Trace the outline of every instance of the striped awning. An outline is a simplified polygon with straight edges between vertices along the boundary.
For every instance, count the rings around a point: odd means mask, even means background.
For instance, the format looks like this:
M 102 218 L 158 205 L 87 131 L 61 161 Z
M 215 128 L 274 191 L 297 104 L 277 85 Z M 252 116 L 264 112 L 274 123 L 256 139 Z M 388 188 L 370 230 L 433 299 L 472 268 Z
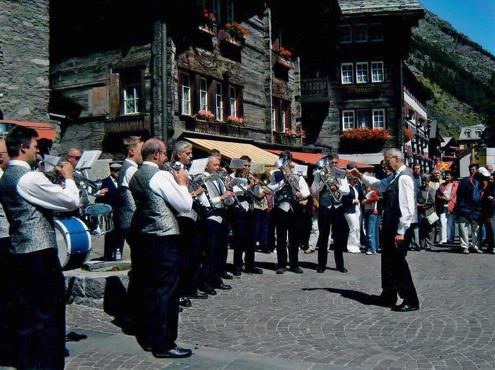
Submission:
M 194 138 L 186 137 L 185 139 L 191 142 L 198 149 L 209 152 L 210 150 L 215 149 L 219 150 L 224 159 L 240 158 L 241 156 L 246 155 L 250 157 L 252 161 L 257 163 L 262 162 L 268 167 L 273 167 L 278 158 L 278 156 L 274 154 L 250 144 L 206 139 Z

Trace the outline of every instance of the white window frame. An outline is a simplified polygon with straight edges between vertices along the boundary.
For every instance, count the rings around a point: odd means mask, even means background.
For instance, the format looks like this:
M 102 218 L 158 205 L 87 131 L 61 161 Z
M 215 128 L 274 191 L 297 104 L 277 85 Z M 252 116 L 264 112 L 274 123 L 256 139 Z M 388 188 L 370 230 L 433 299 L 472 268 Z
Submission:
M 354 64 L 352 63 L 341 63 L 341 84 L 344 85 L 353 84 L 354 82 Z M 351 68 L 351 74 L 350 72 L 351 81 L 344 81 L 344 67 L 348 67 L 349 65 Z
M 363 84 L 368 83 L 369 79 L 368 64 L 368 62 L 356 62 L 356 69 L 355 67 L 356 78 L 355 80 L 357 84 Z M 360 77 L 364 77 L 358 74 L 358 67 L 362 67 L 360 66 L 365 66 L 365 79 L 360 78 Z
M 385 81 L 385 77 L 384 62 L 382 61 L 372 61 L 370 64 L 371 78 L 371 82 L 374 83 L 381 83 Z M 382 76 L 381 80 L 377 80 L 375 77 L 374 70 L 374 65 L 381 65 L 381 76 Z
M 181 114 L 186 115 L 191 115 L 192 111 L 191 100 L 191 84 L 190 75 L 188 74 L 183 73 L 182 75 L 181 73 Z M 188 84 L 189 85 L 185 85 L 185 82 L 187 78 Z
M 207 79 L 205 78 L 200 78 L 199 87 L 199 110 L 208 110 L 208 86 Z
M 238 116 L 237 101 L 237 91 L 235 87 L 233 86 L 229 86 L 229 98 L 230 114 L 236 117 Z
M 356 43 L 364 43 L 368 42 L 368 29 L 366 24 L 357 24 L 354 26 L 353 35 L 353 41 Z M 356 36 L 358 33 L 354 30 L 359 27 L 363 27 L 365 31 L 364 34 L 364 39 L 360 40 L 356 40 Z
M 384 41 L 384 25 L 381 23 L 373 23 L 375 24 L 370 24 L 368 28 L 368 38 L 370 42 L 380 42 Z M 372 27 L 380 27 L 382 32 L 381 34 L 381 38 L 372 39 L 371 36 L 371 32 L 370 34 L 369 29 Z
M 223 89 L 222 84 L 217 82 L 215 88 L 215 116 L 217 121 L 223 121 L 224 117 L 223 116 Z M 219 93 L 220 90 L 220 95 Z
M 343 110 L 342 113 L 342 129 L 343 131 L 355 128 L 356 122 L 356 115 L 354 110 Z M 350 114 L 348 113 L 352 114 L 352 126 L 349 126 L 349 123 L 346 123 L 346 114 Z
M 372 112 L 372 127 L 374 128 L 378 128 L 385 129 L 386 127 L 386 114 L 385 109 L 373 109 Z M 377 124 L 375 120 L 375 113 L 381 113 L 379 112 L 383 113 L 381 115 L 383 118 L 383 124 L 379 126 Z
M 127 115 L 136 114 L 140 112 L 139 106 L 140 102 L 139 91 L 140 85 L 138 84 L 128 84 L 130 85 L 125 85 L 123 88 L 123 101 L 124 115 Z M 128 105 L 126 104 L 130 101 L 132 101 L 134 105 L 134 110 L 128 110 Z M 131 94 L 128 93 L 131 91 Z
M 350 25 L 342 25 L 338 27 L 338 31 L 339 43 L 342 44 L 348 44 L 352 43 L 353 32 L 352 31 L 352 26 Z M 341 30 L 344 29 L 348 29 L 349 33 L 349 37 L 348 41 L 342 41 L 340 35 L 341 37 Z
M 285 101 L 281 100 L 280 105 L 280 109 L 281 125 L 282 131 L 280 132 L 285 132 L 287 119 L 286 114 L 287 104 Z
M 276 132 L 277 131 L 276 122 L 276 108 L 274 107 L 272 107 L 271 122 L 272 120 L 272 131 Z

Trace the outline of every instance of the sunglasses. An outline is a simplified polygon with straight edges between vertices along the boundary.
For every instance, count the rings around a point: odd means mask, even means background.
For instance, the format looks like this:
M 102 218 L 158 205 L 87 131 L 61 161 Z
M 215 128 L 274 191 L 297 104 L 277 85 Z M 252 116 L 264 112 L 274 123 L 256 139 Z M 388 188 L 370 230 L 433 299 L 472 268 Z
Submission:
M 77 160 L 79 160 L 81 157 L 82 156 L 69 156 Z

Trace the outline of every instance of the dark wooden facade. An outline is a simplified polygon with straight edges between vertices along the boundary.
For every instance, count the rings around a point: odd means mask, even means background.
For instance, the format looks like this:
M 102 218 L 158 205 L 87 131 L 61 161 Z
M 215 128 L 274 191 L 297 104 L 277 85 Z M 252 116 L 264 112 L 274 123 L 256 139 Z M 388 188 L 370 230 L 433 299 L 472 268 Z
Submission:
M 53 33 L 52 50 L 58 51 L 52 56 L 51 79 L 53 111 L 67 117 L 62 123 L 62 147 L 101 148 L 107 152 L 118 152 L 123 135 L 143 133 L 170 140 L 186 136 L 200 136 L 219 137 L 227 140 L 256 141 L 291 147 L 301 146 L 300 103 L 295 100 L 300 93 L 299 59 L 295 58 L 283 58 L 279 54 L 280 43 L 271 28 L 271 12 L 262 1 L 243 2 L 227 0 L 209 1 L 166 1 L 144 0 L 137 10 L 130 6 L 121 8 L 119 1 L 102 2 L 92 0 L 69 5 L 62 1 L 54 1 L 52 7 Z M 214 115 L 209 121 L 198 115 L 199 110 L 207 110 Z M 227 122 L 229 115 L 244 119 L 242 124 Z M 71 17 L 66 14 L 78 14 Z
M 301 26 L 291 34 L 291 42 L 296 44 L 302 61 L 301 78 L 302 123 L 309 144 L 337 149 L 341 148 L 341 134 L 346 128 L 386 128 L 390 133 L 390 138 L 385 145 L 403 146 L 403 61 L 407 55 L 411 29 L 423 15 L 424 11 L 416 0 L 392 0 L 388 1 L 368 0 L 363 1 L 345 0 L 316 2 L 313 6 L 299 5 L 285 12 L 286 19 L 300 19 Z M 304 38 L 298 37 L 303 32 Z

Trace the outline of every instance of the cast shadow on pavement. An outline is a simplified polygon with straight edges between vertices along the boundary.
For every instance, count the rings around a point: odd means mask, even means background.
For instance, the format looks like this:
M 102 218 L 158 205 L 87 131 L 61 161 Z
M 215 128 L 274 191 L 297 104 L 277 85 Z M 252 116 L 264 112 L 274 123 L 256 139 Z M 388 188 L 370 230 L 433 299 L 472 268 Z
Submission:
M 358 291 L 348 289 L 328 288 L 303 288 L 302 291 L 308 291 L 323 290 L 332 293 L 340 294 L 344 298 L 354 300 L 364 305 L 370 305 L 383 306 L 374 302 L 377 296 L 375 295 L 370 295 L 366 293 Z

